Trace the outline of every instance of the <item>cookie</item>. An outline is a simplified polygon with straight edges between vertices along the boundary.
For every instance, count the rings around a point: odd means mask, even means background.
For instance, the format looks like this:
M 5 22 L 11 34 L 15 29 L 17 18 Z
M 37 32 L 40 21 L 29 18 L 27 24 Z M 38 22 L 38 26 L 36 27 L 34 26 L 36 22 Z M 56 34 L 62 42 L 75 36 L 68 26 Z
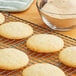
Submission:
M 64 44 L 64 42 L 61 38 L 54 35 L 46 34 L 38 34 L 34 35 L 27 40 L 27 47 L 32 50 L 40 53 L 45 53 L 56 52 L 63 48 Z
M 6 23 L 0 26 L 0 35 L 6 38 L 13 39 L 20 39 L 25 38 L 33 34 L 33 30 L 32 27 L 27 24 L 20 22 L 8 22 L 10 23 Z
M 53 65 L 46 63 L 37 63 L 39 64 L 35 64 L 23 70 L 23 71 L 22 75 L 25 76 L 65 76 L 64 72 L 59 68 Z
M 5 17 L 1 12 L 0 14 L 0 24 L 1 24 L 5 21 Z
M 7 48 L 3 49 L 0 49 L 0 69 L 9 70 L 14 70 L 22 68 L 28 64 L 29 60 L 28 56 L 23 52 L 17 49 L 11 48 Z
M 59 56 L 59 60 L 64 64 L 71 67 L 75 67 L 76 69 L 76 46 L 74 46 L 66 48 L 60 52 Z

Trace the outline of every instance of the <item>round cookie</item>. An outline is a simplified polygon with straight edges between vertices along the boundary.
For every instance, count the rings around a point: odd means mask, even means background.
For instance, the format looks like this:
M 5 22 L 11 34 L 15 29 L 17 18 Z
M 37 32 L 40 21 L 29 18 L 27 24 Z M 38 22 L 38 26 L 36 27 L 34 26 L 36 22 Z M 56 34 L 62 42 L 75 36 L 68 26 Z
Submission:
M 25 38 L 33 34 L 33 30 L 32 27 L 27 24 L 20 22 L 8 22 L 10 23 L 6 23 L 0 26 L 0 35 L 6 38 L 13 39 L 20 39 Z
M 5 17 L 1 12 L 0 14 L 0 24 L 1 24 L 5 21 Z
M 22 74 L 24 76 L 65 76 L 64 72 L 62 70 L 55 66 L 47 63 L 40 63 L 42 64 L 39 63 L 34 65 L 33 65 L 25 69 L 24 70 Z
M 71 67 L 75 67 L 76 69 L 76 46 L 72 46 L 72 47 L 65 48 L 65 49 L 61 51 L 59 55 L 59 59 L 62 63 Z
M 34 51 L 42 53 L 45 53 L 56 52 L 63 48 L 64 44 L 64 42 L 61 38 L 54 35 L 46 34 L 38 34 L 34 35 L 27 40 L 27 47 Z
M 28 56 L 23 52 L 17 49 L 11 48 L 7 48 L 3 49 L 0 49 L 0 69 L 10 70 L 14 70 L 22 68 L 28 64 L 29 60 Z

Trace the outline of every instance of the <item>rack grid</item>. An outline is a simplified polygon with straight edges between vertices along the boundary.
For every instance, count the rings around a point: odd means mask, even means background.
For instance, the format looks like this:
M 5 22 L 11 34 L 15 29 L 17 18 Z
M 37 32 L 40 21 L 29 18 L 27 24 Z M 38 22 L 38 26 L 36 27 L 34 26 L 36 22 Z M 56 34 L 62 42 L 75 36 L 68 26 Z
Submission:
M 26 42 L 28 38 L 26 38 L 18 40 L 13 40 L 7 39 L 3 37 L 0 36 L 0 48 L 9 48 L 7 47 L 15 48 L 19 49 L 23 51 L 29 56 L 30 60 L 29 64 L 25 67 L 21 69 L 17 70 L 8 71 L 6 70 L 0 70 L 0 76 L 22 76 L 21 71 L 22 73 L 23 69 L 33 64 L 40 63 L 46 63 L 44 62 L 52 64 L 60 68 L 65 72 L 67 76 L 72 76 L 73 73 L 76 73 L 76 69 L 75 68 L 71 68 L 61 63 L 60 62 L 58 58 L 58 56 L 59 52 L 55 53 L 47 53 L 49 54 L 37 53 L 32 51 L 27 48 L 26 43 Z M 72 46 L 76 46 L 76 39 L 66 36 L 57 32 L 53 31 L 50 29 L 45 28 L 41 26 L 37 25 L 26 20 L 21 19 L 8 13 L 3 12 L 3 14 L 4 14 L 6 19 L 5 22 L 5 23 L 13 21 L 17 21 L 22 22 L 28 24 L 33 27 L 34 31 L 34 34 L 44 33 L 48 34 L 46 33 L 56 35 L 60 37 L 64 40 L 65 44 L 64 48 Z

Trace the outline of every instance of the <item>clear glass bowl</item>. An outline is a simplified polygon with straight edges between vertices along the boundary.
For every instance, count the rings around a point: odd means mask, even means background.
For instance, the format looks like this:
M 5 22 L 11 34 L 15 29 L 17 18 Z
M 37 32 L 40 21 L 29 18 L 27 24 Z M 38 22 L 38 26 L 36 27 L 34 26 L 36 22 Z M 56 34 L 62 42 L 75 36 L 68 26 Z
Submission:
M 37 0 L 36 5 L 40 14 L 42 19 L 46 25 L 47 25 L 52 29 L 60 31 L 66 31 L 72 29 L 76 27 L 76 14 L 65 14 L 57 13 L 50 11 L 52 12 L 49 12 L 46 10 L 41 9 L 44 7 L 47 2 L 48 4 L 48 0 Z M 57 17 L 58 16 L 63 16 L 66 17 L 62 19 L 58 18 L 52 17 L 53 15 Z M 71 16 L 74 18 L 67 18 L 68 16 L 72 17 Z M 69 8 L 70 8 L 70 7 L 69 6 Z M 50 10 L 50 9 L 49 8 L 49 10 Z M 55 10 L 55 9 L 54 8 L 54 10 Z

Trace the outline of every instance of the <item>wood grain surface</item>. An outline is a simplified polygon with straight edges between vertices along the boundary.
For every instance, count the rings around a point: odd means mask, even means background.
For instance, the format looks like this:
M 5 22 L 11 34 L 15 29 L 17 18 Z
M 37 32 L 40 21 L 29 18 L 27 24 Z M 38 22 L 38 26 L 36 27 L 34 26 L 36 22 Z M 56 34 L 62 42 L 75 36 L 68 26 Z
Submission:
M 49 28 L 49 27 L 46 26 L 48 25 L 45 25 L 40 16 L 36 7 L 36 0 L 35 0 L 30 7 L 30 8 L 22 12 L 14 13 L 10 13 L 16 16 L 29 21 L 44 27 Z M 61 32 L 57 31 L 58 32 L 68 36 L 76 39 L 76 28 L 73 29 L 68 31 L 63 32 L 59 31 Z M 51 30 L 52 29 L 50 29 L 50 30 Z

